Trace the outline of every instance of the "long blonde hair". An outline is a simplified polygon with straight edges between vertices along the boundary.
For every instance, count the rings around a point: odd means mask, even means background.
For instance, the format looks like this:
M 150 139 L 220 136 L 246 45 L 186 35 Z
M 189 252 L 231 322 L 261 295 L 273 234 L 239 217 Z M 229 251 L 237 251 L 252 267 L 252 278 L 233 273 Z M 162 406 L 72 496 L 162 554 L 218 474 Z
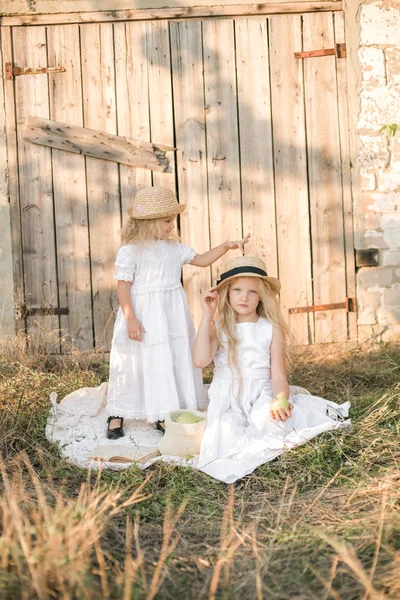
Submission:
M 160 221 L 167 219 L 175 219 L 176 214 L 169 217 L 154 219 L 136 219 L 130 216 L 129 216 L 127 221 L 121 232 L 121 239 L 123 244 L 139 241 L 153 240 L 157 239 L 160 232 Z M 177 234 L 172 233 L 169 239 L 173 240 L 177 240 L 178 238 Z
M 223 343 L 223 335 L 226 339 L 228 348 L 228 363 L 230 368 L 238 373 L 240 378 L 240 369 L 237 354 L 238 339 L 236 335 L 236 313 L 233 309 L 229 301 L 229 288 L 236 278 L 232 279 L 219 289 L 219 296 L 218 313 L 217 317 L 218 323 L 217 334 L 219 342 Z M 290 355 L 288 349 L 288 343 L 291 338 L 288 327 L 281 313 L 278 301 L 268 281 L 258 278 L 258 289 L 260 300 L 256 310 L 258 315 L 266 319 L 279 328 L 279 332 L 283 337 L 283 341 L 285 345 L 286 362 L 288 367 L 290 364 Z

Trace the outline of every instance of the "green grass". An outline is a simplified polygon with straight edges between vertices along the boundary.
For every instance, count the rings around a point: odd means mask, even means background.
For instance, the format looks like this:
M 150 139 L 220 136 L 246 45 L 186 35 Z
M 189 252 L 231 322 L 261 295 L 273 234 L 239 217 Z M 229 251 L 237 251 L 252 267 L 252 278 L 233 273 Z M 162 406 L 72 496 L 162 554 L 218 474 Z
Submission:
M 40 598 L 29 564 L 36 565 L 43 580 L 44 597 L 97 598 L 234 598 L 325 599 L 398 598 L 400 594 L 399 571 L 400 559 L 400 418 L 400 348 L 390 345 L 377 348 L 337 352 L 327 356 L 323 349 L 296 357 L 290 382 L 307 387 L 312 393 L 340 402 L 351 400 L 352 429 L 329 432 L 259 468 L 252 474 L 230 487 L 191 469 L 159 463 L 144 472 L 134 466 L 122 472 L 89 473 L 64 461 L 43 436 L 51 391 L 56 391 L 60 399 L 76 388 L 98 385 L 108 377 L 107 366 L 97 359 L 76 356 L 73 361 L 37 354 L 31 357 L 22 352 L 8 352 L 0 363 L 0 447 L 6 473 L 13 491 L 3 493 L 0 510 L 3 520 L 3 536 L 0 540 L 0 598 Z M 46 514 L 51 511 L 52 521 L 59 523 L 58 535 L 66 540 L 76 518 L 96 532 L 99 547 L 93 544 L 82 549 L 79 559 L 59 554 L 68 542 L 48 550 L 51 538 Z M 20 518 L 30 520 L 22 534 L 8 526 L 7 514 L 18 505 Z M 57 578 L 39 569 L 40 564 L 51 561 L 58 556 L 54 569 L 62 574 Z M 150 473 L 140 502 L 132 503 L 129 498 Z M 104 518 L 95 511 L 114 494 L 120 494 L 113 508 L 104 505 Z M 82 483 L 93 488 L 93 495 L 82 504 L 80 493 Z M 126 538 L 136 518 L 138 536 L 126 545 Z M 187 503 L 176 524 L 173 520 L 183 502 Z M 29 552 L 23 549 L 24 539 L 29 539 Z

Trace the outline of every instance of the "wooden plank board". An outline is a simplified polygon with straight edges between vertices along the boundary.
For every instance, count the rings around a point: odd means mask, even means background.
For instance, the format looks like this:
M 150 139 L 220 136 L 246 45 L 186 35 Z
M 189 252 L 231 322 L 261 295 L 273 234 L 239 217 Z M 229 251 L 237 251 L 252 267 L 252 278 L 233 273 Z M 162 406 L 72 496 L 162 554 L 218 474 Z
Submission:
M 350 162 L 348 108 L 347 75 L 346 77 L 346 61 L 342 59 L 336 61 L 336 69 L 338 92 L 338 110 L 341 154 L 342 183 L 345 249 L 346 277 L 347 296 L 353 298 L 356 294 L 355 269 L 352 200 Z M 345 43 L 344 20 L 344 16 L 343 12 L 334 13 L 335 43 Z M 357 312 L 352 312 L 347 314 L 348 322 L 348 331 L 350 340 L 357 340 Z
M 219 17 L 251 15 L 299 13 L 342 10 L 342 1 L 321 1 L 299 0 L 295 2 L 271 2 L 244 4 L 238 0 L 236 4 L 224 5 L 212 5 L 216 0 L 211 0 L 207 4 L 203 1 L 203 6 L 174 7 L 170 8 L 165 7 L 149 9 L 127 9 L 117 10 L 114 5 L 112 10 L 102 10 L 102 4 L 96 3 L 97 11 L 93 12 L 93 0 L 80 1 L 79 12 L 63 12 L 72 6 L 70 0 L 47 0 L 35 3 L 35 14 L 15 14 L 19 12 L 26 13 L 26 0 L 12 0 L 14 5 L 3 13 L 14 13 L 15 16 L 5 16 L 0 19 L 1 24 L 7 26 L 55 24 L 118 21 L 165 19 L 187 19 L 207 17 Z M 131 6 L 131 0 L 125 1 Z M 23 3 L 19 8 L 17 2 Z M 37 7 L 40 2 L 42 9 Z M 75 10 L 78 4 L 74 2 Z
M 114 27 L 117 111 L 117 126 L 119 135 L 150 141 L 149 101 L 148 96 L 148 80 L 146 56 L 146 31 L 145 24 L 140 22 L 133 22 L 129 23 L 116 23 Z M 120 171 L 122 218 L 123 224 L 127 216 L 126 210 L 132 205 L 133 199 L 138 189 L 151 185 L 151 171 L 133 168 L 121 164 Z
M 93 322 L 90 271 L 89 232 L 88 225 L 85 162 L 84 157 L 54 149 L 52 153 L 54 203 L 57 247 L 58 275 L 60 306 L 69 308 L 69 314 L 59 316 L 62 336 L 61 347 L 63 353 L 67 353 L 72 345 L 81 350 L 93 349 Z M 68 65 L 66 73 L 49 75 L 50 105 L 50 114 L 52 119 L 64 121 L 76 126 L 82 126 L 83 122 L 79 29 L 77 25 L 54 26 L 48 29 L 48 53 L 49 63 L 53 65 Z
M 0 163 L 3 167 L 0 172 L 0 331 L 5 335 L 15 335 L 16 328 L 15 317 L 15 308 L 13 266 L 12 235 L 11 230 L 11 208 L 8 191 L 7 145 L 6 130 L 5 93 L 4 84 L 4 70 L 3 51 L 0 39 Z
M 282 285 L 280 296 L 281 309 L 298 344 L 312 343 L 313 338 L 312 323 L 307 314 L 288 315 L 289 308 L 313 304 L 310 241 L 310 231 L 308 197 L 305 118 L 304 111 L 302 65 L 294 56 L 294 52 L 301 50 L 301 20 L 299 16 L 277 16 L 269 19 L 270 59 L 274 157 L 279 274 Z
M 169 161 L 165 154 L 165 150 L 173 150 L 173 148 L 154 144 L 145 141 L 128 138 L 86 128 L 78 127 L 68 123 L 28 116 L 24 133 L 24 140 L 37 144 L 66 151 L 120 163 L 141 168 L 164 172 L 168 169 Z
M 206 116 L 207 159 L 209 194 L 211 246 L 216 246 L 229 239 L 233 240 L 241 238 L 243 234 L 241 218 L 240 169 L 237 106 L 237 96 L 234 45 L 234 26 L 232 20 L 215 20 L 203 22 L 204 54 L 204 77 Z M 213 283 L 217 279 L 228 257 L 234 257 L 234 252 L 212 266 Z
M 178 23 L 171 23 L 170 28 L 173 77 L 174 112 L 177 152 L 177 172 L 179 195 L 182 201 L 187 203 L 187 207 L 180 217 L 182 242 L 194 248 L 197 252 L 202 253 L 209 249 L 209 212 L 208 205 L 205 121 L 203 68 L 202 27 L 201 21 L 186 21 Z M 197 327 L 201 318 L 200 296 L 211 286 L 211 268 L 188 266 L 184 268 L 183 279 L 192 316 Z
M 252 236 L 246 248 L 246 254 L 262 258 L 265 262 L 270 275 L 276 277 L 278 273 L 276 235 L 274 178 L 269 69 L 268 36 L 266 18 L 252 18 L 250 19 L 236 19 L 235 24 L 235 33 L 237 65 L 238 100 L 239 123 L 243 230 L 245 234 L 249 231 Z
M 22 302 L 24 294 L 23 261 L 22 250 L 22 238 L 20 212 L 19 179 L 17 149 L 17 140 L 15 110 L 14 81 L 4 79 L 4 103 L 6 115 L 5 128 L 7 143 L 8 190 L 10 206 L 11 234 L 14 290 L 10 290 L 14 295 L 17 306 Z M 3 28 L 1 32 L 3 67 L 3 73 L 5 68 L 5 63 L 13 61 L 11 28 Z M 17 313 L 15 318 L 16 330 L 22 332 L 25 328 L 25 320 L 20 318 L 22 315 Z
M 346 295 L 342 192 L 338 111 L 335 56 L 327 56 L 303 59 L 307 137 L 312 246 L 314 305 L 344 302 Z M 333 20 L 331 13 L 303 15 L 303 51 L 331 48 L 334 44 Z M 347 340 L 347 315 L 344 309 L 320 312 L 315 314 L 315 341 L 324 343 Z
M 146 23 L 146 48 L 148 63 L 148 73 L 151 139 L 170 146 L 174 146 L 174 131 L 172 97 L 172 89 L 170 55 L 168 21 L 159 21 Z M 175 158 L 171 153 L 170 158 L 170 166 L 167 172 L 163 173 L 152 172 L 153 185 L 175 190 Z
M 20 194 L 22 233 L 22 243 L 24 262 L 25 293 L 27 306 L 34 308 L 40 307 L 59 306 L 58 299 L 56 253 L 54 233 L 54 215 L 52 181 L 51 154 L 50 149 L 26 143 L 23 139 L 23 131 L 27 115 L 32 114 L 45 118 L 49 118 L 48 78 L 46 74 L 17 77 L 15 83 Z M 44 27 L 36 28 L 16 28 L 13 32 L 14 65 L 25 68 L 36 68 L 47 67 L 47 51 L 46 32 Z M 44 344 L 54 352 L 59 350 L 59 318 L 53 315 L 37 316 L 27 318 L 30 336 L 34 345 Z
M 93 305 L 95 340 L 96 348 L 108 349 L 112 338 L 113 322 L 113 314 L 116 304 L 115 282 L 113 278 L 115 257 L 119 246 L 120 220 L 120 209 L 118 165 L 109 162 L 87 157 L 86 164 L 89 216 L 90 248 L 92 275 Z M 114 134 L 116 133 L 116 111 L 114 69 L 113 32 L 111 23 L 99 25 L 84 25 L 80 27 L 81 40 L 83 97 L 84 109 L 84 126 Z

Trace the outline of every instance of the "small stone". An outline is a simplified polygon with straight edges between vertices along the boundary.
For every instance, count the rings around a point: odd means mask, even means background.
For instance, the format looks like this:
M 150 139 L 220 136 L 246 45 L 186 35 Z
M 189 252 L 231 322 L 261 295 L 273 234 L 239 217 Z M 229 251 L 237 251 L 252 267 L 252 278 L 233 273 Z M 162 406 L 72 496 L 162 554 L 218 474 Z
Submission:
M 369 173 L 365 171 L 361 171 L 360 174 L 360 186 L 362 191 L 372 191 L 376 189 L 376 178 L 374 173 Z
M 400 324 L 393 324 L 389 327 L 386 327 L 384 331 L 382 333 L 382 341 L 385 342 L 398 342 L 400 339 Z
M 387 250 L 382 252 L 382 262 L 383 266 L 400 266 L 400 251 L 395 251 Z
M 383 307 L 377 312 L 378 322 L 379 324 L 392 325 L 400 324 L 400 307 Z
M 361 47 L 359 50 L 359 57 L 362 69 L 362 84 L 365 89 L 386 85 L 385 58 L 383 50 L 375 47 Z
M 357 274 L 357 284 L 372 292 L 375 288 L 385 287 L 391 285 L 393 280 L 393 276 L 392 269 L 388 268 L 376 267 L 367 267 L 365 268 L 360 268 Z
M 387 243 L 384 238 L 384 233 L 371 230 L 373 231 L 368 231 L 363 235 L 365 246 L 368 248 L 387 249 L 388 247 Z
M 400 310 L 400 284 L 396 284 L 391 287 L 384 289 L 383 294 L 383 302 L 386 307 L 396 307 Z
M 382 341 L 382 335 L 385 330 L 385 326 L 376 324 L 378 325 L 358 325 L 358 338 L 361 343 L 366 342 L 373 341 L 378 342 Z
M 387 8 L 382 7 L 377 3 L 361 5 L 360 16 L 360 43 L 363 45 L 372 45 L 389 44 L 398 45 L 399 35 L 399 31 L 398 24 L 400 20 L 400 10 L 397 8 Z
M 372 307 L 366 307 L 366 308 L 358 313 L 357 323 L 360 325 L 373 325 L 377 323 L 377 319 L 376 312 Z
M 388 85 L 393 86 L 400 85 L 400 48 L 397 41 L 397 47 L 389 47 L 385 49 L 386 60 L 387 82 Z
M 395 209 L 395 193 L 385 193 L 379 192 L 372 194 L 372 199 L 374 200 L 374 204 L 370 207 L 373 209 L 380 212 L 393 212 Z
M 379 174 L 379 190 L 382 192 L 393 192 L 400 188 L 400 172 L 392 171 L 386 171 Z M 400 162 L 399 165 L 400 167 Z

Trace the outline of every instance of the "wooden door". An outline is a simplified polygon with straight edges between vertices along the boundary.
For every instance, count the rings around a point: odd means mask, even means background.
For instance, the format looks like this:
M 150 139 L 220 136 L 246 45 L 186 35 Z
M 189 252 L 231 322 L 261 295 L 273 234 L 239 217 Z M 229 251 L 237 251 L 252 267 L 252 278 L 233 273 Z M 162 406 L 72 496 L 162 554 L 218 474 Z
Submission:
M 154 184 L 172 188 L 188 207 L 180 219 L 182 241 L 203 252 L 227 239 L 236 239 L 250 231 L 253 237 L 246 252 L 264 258 L 269 274 L 282 279 L 281 307 L 299 344 L 342 341 L 355 334 L 355 314 L 336 308 L 308 312 L 312 306 L 340 305 L 355 292 L 348 154 L 345 60 L 334 55 L 297 59 L 295 52 L 333 48 L 344 41 L 342 13 L 323 13 L 174 21 L 135 22 L 3 28 L 3 60 L 25 68 L 62 66 L 65 73 L 22 75 L 6 81 L 10 181 L 17 280 L 26 300 L 25 325 L 35 338 L 39 329 L 53 332 L 58 349 L 67 353 L 72 341 L 81 349 L 109 348 L 116 302 L 113 264 L 127 207 L 139 187 Z M 23 127 L 28 114 L 177 147 L 169 173 L 156 173 L 33 145 L 22 141 Z M 184 266 L 184 283 L 196 324 L 200 315 L 199 296 L 218 276 L 224 263 L 222 259 L 209 270 Z

